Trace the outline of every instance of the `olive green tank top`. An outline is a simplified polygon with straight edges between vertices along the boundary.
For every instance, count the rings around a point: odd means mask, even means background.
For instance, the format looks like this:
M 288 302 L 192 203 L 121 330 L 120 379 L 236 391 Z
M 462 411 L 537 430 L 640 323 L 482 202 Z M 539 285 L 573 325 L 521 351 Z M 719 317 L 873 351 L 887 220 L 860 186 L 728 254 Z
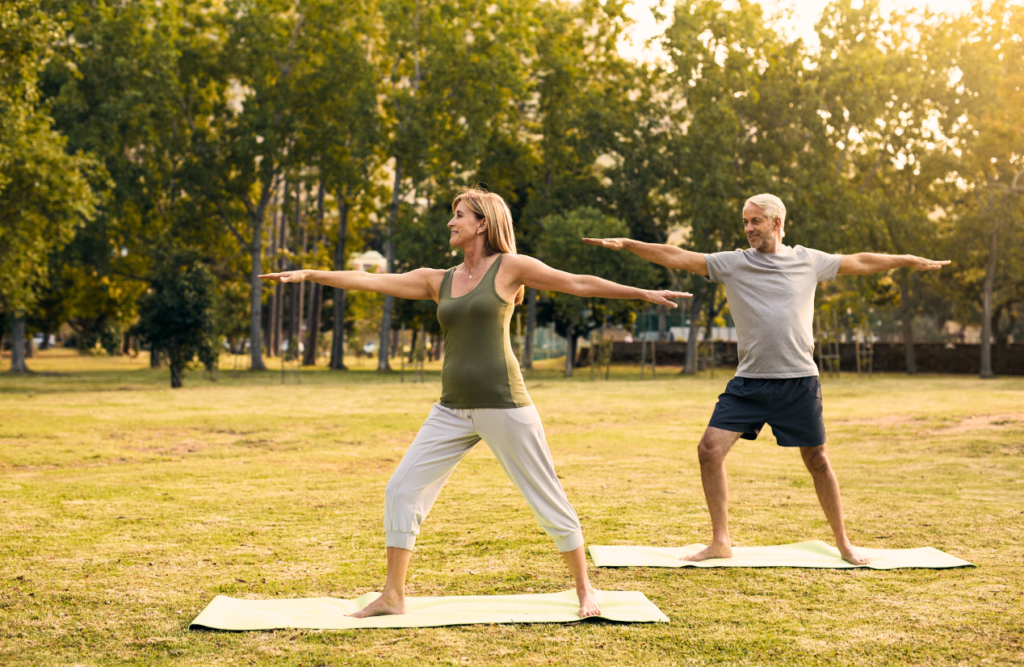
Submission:
M 446 271 L 440 290 L 437 314 L 443 333 L 444 348 L 441 405 L 453 409 L 500 408 L 507 409 L 532 405 L 511 345 L 509 326 L 515 305 L 501 298 L 495 288 L 495 281 L 502 259 L 500 254 L 474 289 L 462 297 L 452 297 L 451 290 L 455 268 Z

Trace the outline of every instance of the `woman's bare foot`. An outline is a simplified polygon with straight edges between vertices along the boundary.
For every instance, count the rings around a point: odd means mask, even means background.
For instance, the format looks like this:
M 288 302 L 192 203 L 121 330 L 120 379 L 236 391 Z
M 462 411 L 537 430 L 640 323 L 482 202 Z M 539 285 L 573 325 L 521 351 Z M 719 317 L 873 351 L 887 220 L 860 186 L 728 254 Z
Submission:
M 581 593 L 578 589 L 577 594 L 580 604 L 579 614 L 580 618 L 584 618 L 601 615 L 601 611 L 596 600 L 596 592 L 589 587 Z
M 365 618 L 384 615 L 401 615 L 405 613 L 404 596 L 399 596 L 383 594 L 365 607 L 349 616 L 355 618 Z
M 871 559 L 857 553 L 854 549 L 851 544 L 847 543 L 846 545 L 838 547 L 842 557 L 846 561 L 854 565 L 865 565 L 870 563 Z
M 731 544 L 728 542 L 715 542 L 713 541 L 711 545 L 694 554 L 681 557 L 679 560 L 694 562 L 698 562 L 710 559 L 727 558 L 732 558 L 732 553 Z

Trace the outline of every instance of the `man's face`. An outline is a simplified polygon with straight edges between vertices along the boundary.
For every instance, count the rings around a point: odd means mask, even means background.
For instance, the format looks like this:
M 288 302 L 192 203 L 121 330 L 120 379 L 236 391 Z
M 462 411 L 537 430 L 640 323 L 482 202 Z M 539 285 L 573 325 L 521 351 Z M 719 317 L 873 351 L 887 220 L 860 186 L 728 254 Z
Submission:
M 762 208 L 752 203 L 747 202 L 743 210 L 743 219 L 745 233 L 751 248 L 758 250 L 771 250 L 776 241 L 777 220 L 769 220 Z

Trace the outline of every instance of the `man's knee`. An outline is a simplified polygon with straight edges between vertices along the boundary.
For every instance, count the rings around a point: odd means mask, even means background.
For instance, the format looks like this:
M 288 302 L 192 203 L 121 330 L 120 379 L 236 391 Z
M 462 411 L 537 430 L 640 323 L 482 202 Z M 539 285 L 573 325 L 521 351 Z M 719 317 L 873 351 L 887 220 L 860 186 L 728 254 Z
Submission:
M 830 464 L 823 444 L 822 446 L 801 449 L 804 462 L 809 472 L 813 475 L 819 475 L 828 473 L 830 469 Z
M 697 451 L 700 464 L 706 464 L 715 463 L 723 460 L 730 447 L 726 444 L 720 442 L 706 433 L 698 444 Z

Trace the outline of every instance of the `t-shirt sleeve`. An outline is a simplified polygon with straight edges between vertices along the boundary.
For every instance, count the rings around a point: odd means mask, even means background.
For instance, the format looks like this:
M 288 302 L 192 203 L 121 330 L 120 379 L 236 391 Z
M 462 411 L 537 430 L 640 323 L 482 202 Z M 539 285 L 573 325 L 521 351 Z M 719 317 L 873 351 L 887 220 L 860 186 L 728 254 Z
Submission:
M 831 282 L 836 278 L 842 258 L 842 255 L 826 253 L 812 249 L 808 249 L 811 258 L 815 268 L 816 276 L 818 282 Z
M 736 252 L 718 252 L 704 255 L 705 260 L 708 271 L 707 280 L 711 282 L 724 283 L 731 276 L 733 268 L 735 264 L 736 256 Z

